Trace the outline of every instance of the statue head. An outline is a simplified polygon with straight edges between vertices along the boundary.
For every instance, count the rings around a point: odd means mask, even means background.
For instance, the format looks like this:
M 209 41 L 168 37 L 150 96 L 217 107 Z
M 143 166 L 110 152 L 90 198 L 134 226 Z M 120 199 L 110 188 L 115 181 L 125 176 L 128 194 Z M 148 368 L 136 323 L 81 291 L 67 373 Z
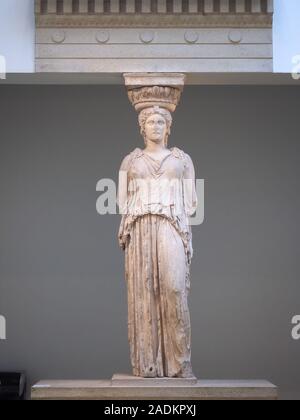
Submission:
M 172 122 L 172 117 L 170 112 L 166 109 L 162 108 L 158 106 L 154 106 L 142 110 L 139 114 L 139 118 L 140 131 L 144 139 L 145 144 L 147 145 L 148 141 L 152 141 L 156 143 L 163 143 L 166 147 L 168 143 L 168 138 L 170 134 Z

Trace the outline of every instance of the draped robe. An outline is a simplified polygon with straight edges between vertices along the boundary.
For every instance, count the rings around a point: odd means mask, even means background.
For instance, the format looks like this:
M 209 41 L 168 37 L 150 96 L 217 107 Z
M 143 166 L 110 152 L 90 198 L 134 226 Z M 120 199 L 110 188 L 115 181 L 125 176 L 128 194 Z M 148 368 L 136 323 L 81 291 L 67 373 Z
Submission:
M 197 197 L 195 187 L 195 173 L 193 163 L 189 155 L 177 148 L 170 149 L 169 154 L 160 160 L 155 159 L 142 150 L 137 148 L 123 159 L 119 175 L 118 202 L 122 216 L 118 237 L 121 248 L 125 250 L 125 273 L 128 295 L 128 334 L 133 375 L 144 377 L 193 377 L 191 363 L 191 329 L 188 305 L 188 296 L 190 288 L 190 265 L 193 254 L 192 235 L 189 218 L 195 211 L 197 206 Z

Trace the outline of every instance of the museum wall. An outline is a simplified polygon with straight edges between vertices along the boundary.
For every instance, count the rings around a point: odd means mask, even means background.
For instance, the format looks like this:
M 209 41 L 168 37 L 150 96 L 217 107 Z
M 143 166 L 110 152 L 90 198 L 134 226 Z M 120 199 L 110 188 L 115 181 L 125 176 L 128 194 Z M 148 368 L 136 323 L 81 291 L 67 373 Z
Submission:
M 138 130 L 136 113 L 129 103 L 124 87 L 114 86 L 0 86 L 1 137 L 0 170 L 0 313 L 7 318 L 7 341 L 0 341 L 0 370 L 26 370 L 31 384 L 40 379 L 61 378 L 110 378 L 115 372 L 131 372 L 127 336 L 127 310 L 123 252 L 119 248 L 117 238 L 120 215 L 97 215 L 96 201 L 100 193 L 95 190 L 98 180 L 105 178 L 116 180 L 121 160 L 129 151 L 144 144 Z M 279 386 L 282 398 L 300 397 L 299 341 L 293 341 L 291 319 L 299 310 L 300 283 L 299 242 L 299 215 L 300 209 L 299 186 L 299 90 L 294 87 L 191 87 L 186 87 L 176 114 L 169 146 L 179 146 L 192 156 L 196 169 L 196 178 L 205 179 L 205 222 L 193 227 L 194 257 L 192 265 L 190 304 L 192 323 L 192 356 L 195 374 L 201 379 L 267 379 Z
M 6 60 L 7 73 L 29 73 L 34 72 L 34 65 L 35 49 L 34 45 L 35 37 L 34 6 L 34 0 L 1 0 L 0 9 L 0 55 L 4 56 Z
M 275 10 L 273 23 L 274 23 L 273 33 L 274 53 L 274 72 L 286 72 L 288 73 L 294 71 L 295 65 L 296 64 L 297 70 L 299 69 L 300 57 L 299 38 L 300 40 L 300 27 L 299 23 L 300 15 L 300 4 L 299 0 L 274 0 L 274 6 Z M 296 63 L 292 62 L 294 56 L 298 56 Z

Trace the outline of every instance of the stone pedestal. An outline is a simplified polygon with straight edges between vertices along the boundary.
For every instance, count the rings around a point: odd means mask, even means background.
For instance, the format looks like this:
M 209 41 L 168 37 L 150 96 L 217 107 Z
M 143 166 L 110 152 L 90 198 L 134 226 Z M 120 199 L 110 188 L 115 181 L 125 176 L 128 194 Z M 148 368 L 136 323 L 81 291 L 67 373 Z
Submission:
M 92 380 L 88 381 L 82 380 L 57 380 L 41 381 L 32 387 L 32 400 L 278 400 L 278 395 L 277 387 L 266 381 L 258 380 L 247 380 L 243 381 L 233 380 L 205 380 L 181 379 L 152 379 L 134 378 L 128 375 L 116 375 L 110 380 Z M 189 385 L 188 381 L 193 381 Z
M 112 378 L 111 383 L 112 381 L 112 386 L 129 387 L 164 387 L 168 388 L 169 387 L 192 386 L 196 385 L 198 381 L 196 377 L 188 378 L 166 378 L 168 377 L 160 378 L 148 378 L 136 377 L 131 375 L 121 374 L 115 374 Z

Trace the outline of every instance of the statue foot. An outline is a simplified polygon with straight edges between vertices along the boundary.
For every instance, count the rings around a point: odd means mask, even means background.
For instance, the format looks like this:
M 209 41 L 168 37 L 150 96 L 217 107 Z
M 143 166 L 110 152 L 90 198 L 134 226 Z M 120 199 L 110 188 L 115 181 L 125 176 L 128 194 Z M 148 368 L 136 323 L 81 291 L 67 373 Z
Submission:
M 188 363 L 184 365 L 181 370 L 176 376 L 176 377 L 181 378 L 195 378 L 195 376 L 193 372 L 192 367 L 190 363 Z

